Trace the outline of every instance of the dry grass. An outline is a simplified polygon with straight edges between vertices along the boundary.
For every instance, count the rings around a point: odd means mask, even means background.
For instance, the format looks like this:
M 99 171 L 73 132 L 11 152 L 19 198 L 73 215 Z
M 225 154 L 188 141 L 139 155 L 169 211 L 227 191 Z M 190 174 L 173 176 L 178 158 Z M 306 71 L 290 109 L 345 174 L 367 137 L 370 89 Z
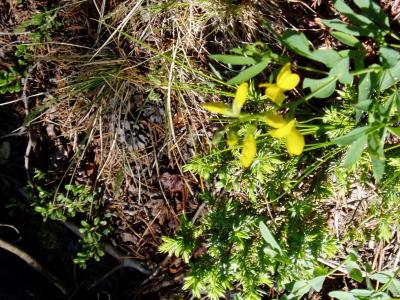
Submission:
M 92 47 L 89 42 L 78 44 L 79 40 L 73 37 L 64 41 L 62 45 L 53 44 L 52 51 L 46 60 L 55 60 L 63 68 L 58 79 L 59 90 L 54 94 L 57 104 L 52 107 L 42 119 L 44 125 L 57 135 L 48 137 L 58 145 L 65 144 L 64 151 L 73 162 L 65 173 L 65 177 L 75 182 L 104 187 L 109 199 L 108 206 L 114 214 L 119 233 L 115 238 L 139 258 L 148 258 L 149 251 L 154 253 L 162 234 L 171 234 L 179 224 L 178 216 L 185 210 L 194 214 L 199 205 L 193 196 L 195 191 L 201 188 L 201 183 L 193 176 L 184 173 L 181 166 L 197 153 L 203 152 L 209 147 L 213 129 L 205 122 L 205 116 L 200 106 L 201 102 L 218 97 L 203 82 L 217 80 L 209 70 L 207 57 L 210 52 L 223 52 L 240 43 L 268 39 L 268 34 L 262 28 L 263 15 L 271 5 L 259 2 L 232 5 L 222 1 L 130 1 L 118 2 L 90 1 L 86 4 L 70 5 L 66 0 L 62 15 L 66 28 L 82 34 L 86 30 L 93 39 Z M 96 15 L 86 29 L 80 26 L 85 5 L 95 9 Z

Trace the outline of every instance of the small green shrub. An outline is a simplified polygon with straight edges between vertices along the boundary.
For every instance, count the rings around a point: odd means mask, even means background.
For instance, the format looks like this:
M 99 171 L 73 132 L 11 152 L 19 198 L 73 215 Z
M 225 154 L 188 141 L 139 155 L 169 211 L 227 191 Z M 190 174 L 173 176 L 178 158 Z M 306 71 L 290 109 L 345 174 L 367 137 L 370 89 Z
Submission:
M 111 231 L 108 222 L 109 214 L 100 211 L 100 207 L 98 202 L 99 192 L 94 192 L 85 186 L 69 184 L 64 186 L 65 192 L 60 192 L 54 197 L 55 191 L 46 189 L 37 184 L 34 187 L 38 194 L 38 199 L 34 208 L 37 213 L 40 213 L 45 221 L 48 219 L 57 220 L 64 222 L 74 218 L 87 218 L 80 221 L 81 227 L 79 230 L 82 235 L 80 242 L 82 250 L 78 252 L 74 262 L 82 268 L 86 268 L 88 261 L 92 259 L 99 261 L 104 254 L 104 248 L 102 242 L 108 235 Z M 39 183 L 47 180 L 47 174 L 36 170 L 34 180 Z

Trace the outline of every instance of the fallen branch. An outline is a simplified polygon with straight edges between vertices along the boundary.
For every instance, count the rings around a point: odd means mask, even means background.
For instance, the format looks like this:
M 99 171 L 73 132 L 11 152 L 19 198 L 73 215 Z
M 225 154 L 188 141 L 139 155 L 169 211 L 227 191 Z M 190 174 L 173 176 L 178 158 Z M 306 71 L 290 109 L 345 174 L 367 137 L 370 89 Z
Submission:
M 50 281 L 54 286 L 58 288 L 63 295 L 67 295 L 67 292 L 60 280 L 49 271 L 46 269 L 37 261 L 28 254 L 15 246 L 1 239 L 0 240 L 0 248 L 1 248 L 12 253 L 17 256 L 24 261 L 33 269 L 40 273 Z

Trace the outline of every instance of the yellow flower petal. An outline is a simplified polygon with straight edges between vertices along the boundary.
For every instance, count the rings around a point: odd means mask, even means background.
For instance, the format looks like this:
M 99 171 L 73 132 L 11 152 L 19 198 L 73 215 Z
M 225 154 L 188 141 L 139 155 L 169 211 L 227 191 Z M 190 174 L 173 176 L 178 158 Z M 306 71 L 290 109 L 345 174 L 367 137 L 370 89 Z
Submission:
M 202 104 L 202 107 L 207 110 L 213 113 L 224 114 L 222 115 L 228 116 L 232 116 L 233 114 L 230 106 L 224 103 L 216 102 L 209 102 L 211 103 L 206 103 Z
M 274 128 L 281 128 L 286 125 L 287 125 L 288 122 L 282 117 L 282 115 L 271 113 L 265 113 L 265 114 L 261 116 L 260 120 L 264 122 L 268 125 Z
M 285 74 L 289 72 L 290 74 L 291 72 L 291 63 L 289 62 L 285 64 L 281 69 L 278 74 L 277 78 L 277 82 L 281 80 L 284 75 Z
M 285 91 L 293 89 L 299 84 L 300 80 L 300 78 L 298 74 L 294 73 L 292 73 L 291 69 L 291 65 L 292 64 L 288 63 L 284 65 L 284 66 L 280 71 L 277 77 L 277 86 L 283 90 Z
M 244 168 L 248 168 L 250 166 L 254 159 L 256 155 L 256 141 L 253 130 L 252 132 L 247 133 L 247 134 L 243 142 L 242 151 L 240 158 L 240 162 L 241 164 Z
M 260 86 L 258 87 L 263 87 L 267 88 L 272 86 L 276 86 L 276 84 L 270 83 L 263 83 L 258 85 Z
M 294 155 L 300 155 L 303 151 L 305 144 L 305 140 L 303 135 L 295 128 L 293 128 L 286 137 L 286 143 L 287 149 L 289 154 Z
M 248 97 L 248 94 L 249 86 L 247 82 L 243 82 L 245 83 L 240 84 L 236 91 L 235 97 L 233 101 L 232 108 L 232 110 L 235 115 L 239 115 L 242 108 Z
M 227 139 L 227 143 L 228 147 L 231 147 L 229 148 L 236 146 L 238 143 L 238 137 L 236 133 L 237 132 L 231 131 L 229 131 Z
M 277 81 L 277 85 L 283 90 L 285 91 L 294 89 L 299 83 L 300 82 L 300 78 L 298 74 L 292 73 L 285 73 L 281 79 L 280 81 Z
M 265 94 L 267 97 L 278 105 L 280 106 L 284 100 L 285 98 L 284 93 L 283 95 L 283 90 L 276 85 L 275 84 L 268 87 L 266 89 Z
M 272 137 L 278 138 L 282 138 L 286 137 L 295 129 L 295 125 L 296 121 L 297 120 L 293 119 L 290 121 L 284 126 L 280 128 L 273 130 L 272 130 L 269 132 Z

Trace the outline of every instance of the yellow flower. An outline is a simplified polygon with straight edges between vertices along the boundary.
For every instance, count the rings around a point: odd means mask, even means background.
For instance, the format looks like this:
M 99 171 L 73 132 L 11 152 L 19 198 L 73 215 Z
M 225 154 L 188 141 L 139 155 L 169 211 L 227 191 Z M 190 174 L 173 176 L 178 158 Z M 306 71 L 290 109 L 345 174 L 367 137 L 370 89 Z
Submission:
M 235 97 L 232 104 L 232 108 L 233 114 L 238 115 L 240 114 L 241 109 L 246 101 L 247 101 L 248 95 L 249 86 L 247 82 L 243 82 L 245 83 L 240 84 L 236 91 Z
M 268 113 L 265 113 L 259 117 L 259 120 L 264 122 L 268 125 L 274 128 L 280 128 L 287 124 L 287 122 L 281 115 L 270 112 L 266 112 Z
M 228 104 L 218 102 L 214 102 L 204 103 L 202 107 L 211 112 L 221 114 L 225 116 L 232 117 L 236 117 L 239 115 L 244 104 L 247 100 L 249 87 L 248 83 L 244 82 L 245 83 L 240 84 L 236 91 L 235 97 L 233 101 L 232 106 L 226 105 Z
M 258 85 L 266 88 L 265 95 L 271 100 L 280 106 L 285 98 L 284 92 L 290 90 L 294 89 L 298 84 L 300 82 L 300 78 L 298 74 L 291 72 L 291 63 L 289 62 L 283 66 L 279 73 L 277 77 L 276 83 L 266 83 Z
M 240 157 L 240 161 L 241 165 L 245 168 L 249 167 L 253 161 L 256 155 L 256 140 L 254 134 L 254 130 L 249 130 L 247 133 L 245 138 L 243 142 L 241 155 Z
M 210 103 L 206 103 L 202 104 L 202 107 L 207 110 L 213 113 L 221 114 L 225 116 L 231 116 L 233 115 L 232 110 L 230 106 L 224 103 L 218 102 L 208 102 Z
M 286 136 L 286 146 L 289 154 L 294 155 L 300 155 L 303 151 L 305 144 L 305 140 L 303 135 L 295 128 Z
M 286 146 L 289 154 L 294 155 L 300 155 L 303 151 L 305 145 L 305 141 L 304 137 L 295 126 L 297 120 L 293 119 L 288 122 L 285 120 L 280 115 L 276 115 L 276 119 L 280 120 L 280 123 L 272 123 L 277 126 L 269 125 L 277 129 L 269 131 L 271 136 L 277 138 L 285 138 L 286 142 Z M 279 117 L 281 117 L 284 122 L 283 123 Z

